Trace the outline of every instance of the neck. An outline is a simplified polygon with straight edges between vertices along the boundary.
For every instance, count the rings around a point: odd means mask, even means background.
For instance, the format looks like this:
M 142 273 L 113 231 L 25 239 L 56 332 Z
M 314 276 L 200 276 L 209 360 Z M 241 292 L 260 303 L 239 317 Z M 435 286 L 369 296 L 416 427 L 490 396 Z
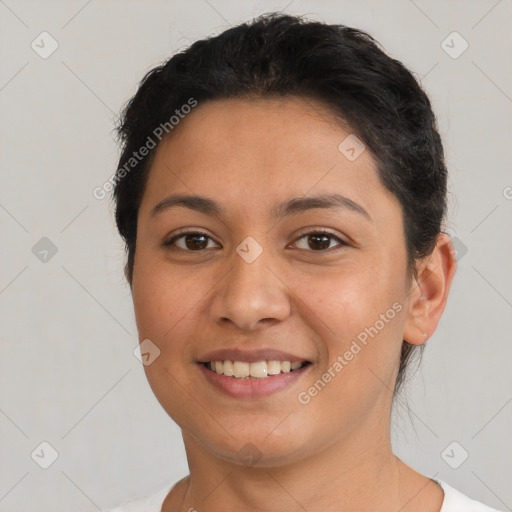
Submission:
M 401 473 L 404 469 L 392 452 L 387 429 L 378 436 L 361 428 L 348 439 L 336 440 L 310 456 L 273 467 L 257 467 L 245 466 L 215 456 L 187 433 L 183 434 L 190 471 L 182 497 L 180 511 L 191 510 L 217 512 L 228 510 L 244 510 L 274 512 L 285 510 L 303 510 L 314 511 L 327 510 L 372 512 L 376 510 L 397 510 L 402 509 L 407 499 L 401 486 Z

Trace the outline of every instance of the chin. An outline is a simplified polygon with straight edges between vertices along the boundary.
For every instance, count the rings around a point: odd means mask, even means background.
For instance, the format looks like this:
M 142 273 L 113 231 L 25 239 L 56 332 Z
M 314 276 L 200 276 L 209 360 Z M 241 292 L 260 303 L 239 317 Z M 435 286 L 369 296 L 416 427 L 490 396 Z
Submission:
M 231 441 L 220 445 L 210 445 L 215 455 L 235 464 L 246 467 L 261 468 L 265 468 L 280 467 L 294 462 L 305 456 L 303 448 L 300 444 L 294 445 L 293 441 L 284 446 L 278 442 L 265 442 L 251 441 L 249 437 L 244 440 L 239 439 L 235 442 Z
M 264 421 L 260 417 L 258 429 L 249 419 L 243 429 L 233 427 L 236 423 L 240 425 L 239 421 L 223 423 L 227 431 L 234 435 L 229 435 L 226 431 L 222 431 L 222 435 L 212 435 L 212 431 L 195 431 L 192 436 L 198 440 L 203 447 L 210 451 L 217 457 L 238 465 L 257 468 L 267 468 L 283 466 L 297 461 L 307 455 L 308 447 L 311 443 L 309 438 L 314 436 L 314 432 L 309 432 L 303 423 L 299 426 L 292 423 L 285 425 L 289 418 L 279 425 L 285 416 L 277 421 L 275 416 Z M 315 448 L 313 447 L 308 450 L 314 452 Z M 218 434 L 218 429 L 214 432 Z

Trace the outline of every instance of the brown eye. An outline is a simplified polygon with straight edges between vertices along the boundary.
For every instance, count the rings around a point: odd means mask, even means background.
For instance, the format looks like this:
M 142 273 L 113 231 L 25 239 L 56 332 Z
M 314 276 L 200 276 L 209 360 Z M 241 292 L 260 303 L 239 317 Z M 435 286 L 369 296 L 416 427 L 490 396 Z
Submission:
M 334 241 L 338 242 L 337 246 L 342 246 L 347 245 L 341 239 L 329 232 L 321 231 L 312 231 L 314 232 L 307 233 L 301 236 L 298 240 L 307 240 L 307 247 L 299 247 L 299 248 L 308 250 L 317 251 L 325 251 L 336 246 L 331 246 L 331 242 Z
M 184 238 L 186 248 L 191 250 L 204 249 L 206 248 L 208 244 L 206 235 L 196 234 L 192 235 L 186 235 L 182 238 Z
M 322 234 L 317 234 L 313 235 L 308 235 L 308 244 L 311 249 L 315 250 L 319 250 L 328 249 L 330 245 L 330 237 L 326 235 Z
M 192 252 L 198 252 L 211 247 L 207 244 L 214 241 L 210 237 L 203 233 L 197 232 L 187 232 L 176 236 L 164 244 L 167 247 L 175 248 L 176 247 L 182 250 Z

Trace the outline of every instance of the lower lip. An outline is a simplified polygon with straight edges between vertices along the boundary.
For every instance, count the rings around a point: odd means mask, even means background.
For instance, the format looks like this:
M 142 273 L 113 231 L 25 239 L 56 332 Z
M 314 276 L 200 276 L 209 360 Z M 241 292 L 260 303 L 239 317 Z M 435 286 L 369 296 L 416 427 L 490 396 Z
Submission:
M 312 365 L 310 364 L 296 370 L 259 379 L 240 379 L 218 374 L 206 368 L 204 364 L 198 364 L 200 370 L 208 381 L 219 390 L 232 397 L 244 399 L 253 399 L 266 397 L 291 386 L 295 383 L 309 370 Z

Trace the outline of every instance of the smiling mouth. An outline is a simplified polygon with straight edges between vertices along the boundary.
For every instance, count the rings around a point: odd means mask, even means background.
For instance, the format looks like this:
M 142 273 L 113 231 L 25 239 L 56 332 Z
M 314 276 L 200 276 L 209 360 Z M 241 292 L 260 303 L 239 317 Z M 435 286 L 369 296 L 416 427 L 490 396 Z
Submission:
M 275 360 L 252 362 L 234 361 L 227 360 L 223 361 L 213 361 L 202 363 L 206 368 L 214 373 L 241 380 L 262 379 L 268 378 L 283 373 L 289 373 L 304 367 L 305 366 L 311 364 L 309 361 L 281 361 Z

